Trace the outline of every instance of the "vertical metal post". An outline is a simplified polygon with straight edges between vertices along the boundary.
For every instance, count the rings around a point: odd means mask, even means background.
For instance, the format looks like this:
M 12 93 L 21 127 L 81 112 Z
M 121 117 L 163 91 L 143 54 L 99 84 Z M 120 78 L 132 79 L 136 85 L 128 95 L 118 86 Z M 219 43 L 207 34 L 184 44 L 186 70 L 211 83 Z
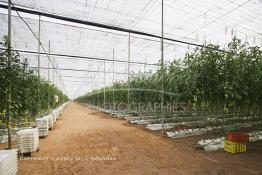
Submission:
M 40 82 L 40 45 L 41 33 L 40 35 L 41 31 L 41 24 L 40 19 L 41 21 L 40 17 L 41 18 L 39 14 L 38 33 L 38 77 Z M 40 110 L 39 111 L 40 107 L 40 86 L 39 88 L 40 84 L 38 82 L 37 89 L 37 115 L 39 114 Z
M 55 86 L 55 58 L 53 56 L 53 65 L 54 65 L 52 73 L 53 73 L 53 83 Z
M 6 117 L 7 121 L 8 137 L 8 149 L 11 149 L 11 117 L 10 113 L 11 103 L 11 82 L 10 78 L 11 62 L 11 0 L 8 0 L 8 59 L 7 63 L 8 69 L 7 86 L 6 105 Z
M 106 96 L 105 87 L 106 89 L 105 78 L 106 76 L 105 71 L 106 67 L 105 69 L 106 64 L 105 63 L 105 59 L 104 62 L 104 98 L 103 102 L 104 100 L 104 104 L 103 108 L 105 108 L 106 100 Z
M 58 63 L 56 63 L 55 74 L 56 72 L 56 78 L 55 76 L 56 82 L 56 86 L 59 90 L 59 80 L 58 82 L 59 78 L 58 76 L 59 76 L 57 71 L 58 69 Z M 58 98 L 56 106 L 57 104 L 58 106 L 60 99 L 59 94 L 57 94 Z M 59 91 L 59 93 L 60 93 L 60 92 Z
M 112 88 L 113 96 L 113 113 L 115 113 L 115 106 L 114 102 L 115 104 L 114 91 L 114 82 L 115 84 L 114 79 L 114 69 L 115 71 L 114 64 L 114 56 L 115 58 L 114 53 L 114 48 L 113 50 L 113 87 L 112 85 L 113 89 Z
M 49 52 L 48 56 L 48 60 L 47 58 L 48 62 L 48 84 L 50 84 L 50 62 L 49 57 L 50 59 L 50 48 L 51 50 L 50 41 L 49 39 L 49 50 L 48 54 Z M 49 101 L 50 103 L 50 97 L 49 90 L 48 91 L 48 113 L 50 110 L 50 106 Z M 49 86 L 47 87 L 49 88 Z
M 99 82 L 99 78 L 100 74 L 99 76 L 100 72 L 99 65 L 98 67 L 98 89 L 97 87 L 98 91 L 98 106 L 100 106 L 99 94 L 100 92 Z
M 164 113 L 163 115 L 164 109 L 163 111 L 164 103 L 164 51 L 163 40 L 164 20 L 163 15 L 164 17 L 164 0 L 162 0 L 162 18 L 161 35 L 161 77 L 162 75 L 161 80 L 161 92 L 162 90 L 161 97 L 161 115 L 162 131 L 162 135 L 164 135 Z
M 56 73 L 55 80 L 56 78 L 55 84 L 57 88 L 58 86 L 58 79 L 57 75 L 58 63 L 56 63 L 55 71 Z
M 95 105 L 95 100 L 96 96 L 95 96 L 96 82 L 96 75 L 94 71 L 93 84 L 93 95 L 92 96 L 94 101 L 93 104 L 95 107 L 96 103 Z
M 128 33 L 128 91 L 127 96 L 128 94 L 127 98 L 128 102 L 128 111 L 127 115 L 131 114 L 130 113 L 130 56 L 131 58 L 130 49 L 130 33 Z
M 38 23 L 39 21 L 38 28 L 38 76 L 40 79 L 40 46 L 41 32 L 41 17 L 39 14 L 39 19 Z
M 145 58 L 144 70 L 144 74 L 146 71 L 147 59 Z
M 91 97 L 88 98 L 86 98 L 86 106 L 85 110 L 87 113 L 88 101 L 89 101 L 91 100 L 89 98 Z M 85 82 L 84 83 L 84 89 L 87 89 L 87 93 L 88 91 L 88 85 L 87 81 Z M 87 73 L 87 75 L 88 75 L 88 74 Z M 90 100 L 88 100 L 88 99 L 89 99 Z

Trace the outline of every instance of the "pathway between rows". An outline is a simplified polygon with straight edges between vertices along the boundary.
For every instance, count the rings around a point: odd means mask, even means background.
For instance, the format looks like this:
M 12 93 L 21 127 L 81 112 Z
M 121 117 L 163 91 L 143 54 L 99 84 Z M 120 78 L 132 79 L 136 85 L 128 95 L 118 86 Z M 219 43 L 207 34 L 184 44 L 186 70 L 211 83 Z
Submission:
M 54 129 L 50 131 L 48 137 L 40 140 L 40 152 L 34 153 L 31 158 L 36 160 L 27 160 L 28 158 L 19 161 L 19 175 L 34 175 L 38 174 L 45 175 L 67 175 L 78 174 L 82 175 L 89 174 L 106 174 L 120 175 L 129 174 L 158 174 L 187 175 L 191 174 L 208 175 L 215 175 L 227 173 L 231 165 L 223 165 L 221 169 L 221 163 L 208 158 L 202 154 L 191 151 L 183 151 L 175 142 L 163 138 L 157 135 L 148 133 L 136 127 L 129 126 L 126 121 L 115 119 L 107 115 L 90 110 L 79 104 L 72 102 L 67 106 L 62 115 L 61 119 L 57 121 Z M 243 173 L 241 169 L 236 172 L 236 174 Z

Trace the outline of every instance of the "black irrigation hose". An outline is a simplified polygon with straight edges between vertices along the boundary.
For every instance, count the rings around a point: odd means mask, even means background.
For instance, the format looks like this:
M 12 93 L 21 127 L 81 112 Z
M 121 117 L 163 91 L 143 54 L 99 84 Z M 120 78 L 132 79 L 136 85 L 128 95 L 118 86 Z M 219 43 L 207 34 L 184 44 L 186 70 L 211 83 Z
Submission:
M 14 7 L 14 6 L 10 9 L 30 14 L 43 16 L 56 19 L 70 22 L 87 25 L 112 30 L 130 33 L 146 36 L 156 38 L 161 39 L 161 36 L 156 35 L 148 33 L 135 30 L 128 29 L 114 26 L 104 24 L 93 22 L 87 21 L 71 18 L 49 13 L 37 11 L 35 10 L 18 7 Z M 184 44 L 198 47 L 207 48 L 222 52 L 226 52 L 225 50 L 219 49 L 218 49 L 211 47 L 190 42 L 183 41 L 175 39 L 163 37 L 165 38 L 162 39 L 166 40 Z M 8 9 L 8 6 L 3 4 L 0 4 L 0 8 L 7 9 Z

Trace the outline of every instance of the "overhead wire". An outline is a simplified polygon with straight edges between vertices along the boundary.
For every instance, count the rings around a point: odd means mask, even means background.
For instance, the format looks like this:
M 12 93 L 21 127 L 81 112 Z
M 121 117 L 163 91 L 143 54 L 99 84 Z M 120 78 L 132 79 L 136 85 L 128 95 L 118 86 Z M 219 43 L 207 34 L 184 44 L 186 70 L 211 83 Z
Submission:
M 54 64 L 46 51 L 40 40 L 39 41 L 38 39 L 34 32 L 29 25 L 23 18 L 18 11 L 18 9 L 17 11 L 13 3 L 11 2 L 13 1 L 10 1 L 13 8 L 11 9 L 14 9 L 16 12 L 18 16 L 25 24 L 31 32 L 36 40 L 38 40 L 38 41 L 41 47 L 45 53 L 53 67 L 54 68 L 55 68 Z M 58 77 L 58 73 L 55 69 L 55 71 Z
M 98 27 L 111 30 L 115 30 L 117 31 L 130 33 L 147 36 L 150 37 L 157 38 L 161 39 L 161 36 L 144 32 L 139 31 L 135 30 L 128 29 L 120 27 L 113 26 L 99 23 L 81 20 L 73 18 L 67 17 L 49 13 L 32 10 L 18 7 L 12 7 L 12 9 L 26 13 L 34 15 L 39 15 L 51 18 L 65 21 L 82 24 Z M 171 38 L 164 37 L 163 39 L 166 40 L 184 44 L 189 45 L 200 47 L 209 48 L 217 51 L 226 52 L 225 50 L 221 49 L 219 49 L 191 42 L 184 41 Z M 0 8 L 7 8 L 7 5 L 1 4 L 0 3 Z
M 86 72 L 93 72 L 98 73 L 98 72 L 102 73 L 103 71 L 90 70 L 86 69 L 80 69 L 66 68 L 53 68 L 43 67 L 39 67 L 41 69 L 48 70 L 48 69 L 50 70 L 55 69 L 65 71 L 71 71 Z M 126 74 L 128 73 L 122 72 L 113 72 L 116 74 Z M 33 69 L 37 69 L 38 67 L 34 66 L 28 66 Z M 105 73 L 114 73 L 109 71 L 108 71 Z
M 125 63 L 128 61 L 122 60 L 116 60 L 104 58 L 92 57 L 76 55 L 61 54 L 55 53 L 51 53 L 48 55 L 52 56 L 61 57 L 64 59 L 66 59 L 63 57 L 76 58 L 77 58 L 89 60 L 103 61 L 114 62 Z M 159 66 L 158 63 L 150 63 L 142 62 L 130 61 L 131 64 L 149 65 L 154 66 Z M 34 54 L 38 54 L 38 52 L 36 51 L 25 50 L 19 49 L 13 49 L 13 50 L 21 53 Z M 46 55 L 45 53 L 41 52 L 39 53 L 42 55 Z M 0 47 L 0 50 L 2 50 L 6 48 Z

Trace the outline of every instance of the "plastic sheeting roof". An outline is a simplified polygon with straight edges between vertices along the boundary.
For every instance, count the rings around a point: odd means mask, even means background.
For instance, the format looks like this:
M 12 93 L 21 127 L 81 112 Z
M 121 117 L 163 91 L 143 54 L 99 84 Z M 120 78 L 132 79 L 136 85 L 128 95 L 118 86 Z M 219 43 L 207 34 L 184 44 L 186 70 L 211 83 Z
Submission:
M 87 59 L 91 58 L 113 59 L 113 49 L 114 51 L 114 60 L 128 61 L 128 33 L 108 30 L 90 26 L 62 21 L 45 17 L 41 17 L 41 43 L 47 52 L 49 40 L 51 48 L 49 52 L 59 54 L 72 56 L 50 56 L 58 68 L 57 73 L 51 69 L 51 81 L 64 91 L 69 97 L 74 98 L 96 88 L 104 86 L 104 60 Z M 262 0 L 224 0 L 220 1 L 208 0 L 164 0 L 164 36 L 170 38 L 200 44 L 219 44 L 223 49 L 234 36 L 250 43 L 250 45 L 262 46 Z M 12 0 L 13 4 L 18 7 L 33 9 L 39 11 L 87 21 L 99 23 L 144 32 L 156 35 L 161 35 L 161 0 L 145 0 L 141 1 L 133 0 L 49 0 L 42 1 L 40 0 Z M 136 62 L 131 64 L 131 72 L 135 73 L 142 72 L 154 71 L 159 67 L 153 64 L 159 63 L 161 54 L 160 49 L 160 40 L 158 39 L 131 34 L 131 47 L 130 51 L 131 57 L 131 61 Z M 12 10 L 12 46 L 16 49 L 33 51 L 37 52 L 37 41 L 23 21 L 18 17 L 16 12 Z M 114 62 L 114 67 L 112 61 L 105 61 L 106 74 L 105 81 L 107 86 L 113 83 L 113 79 L 116 81 L 127 81 L 127 63 L 123 62 Z M 181 57 L 187 52 L 195 48 L 194 47 L 179 43 L 165 41 L 164 50 L 164 58 L 165 62 Z M 37 37 L 38 35 L 38 16 L 23 13 L 19 13 L 29 25 Z M 7 9 L 0 9 L 0 37 L 7 35 Z M 37 67 L 37 54 L 20 53 L 28 59 L 30 66 Z M 49 65 L 47 57 L 44 53 L 41 57 L 41 67 L 45 68 Z M 41 76 L 47 78 L 47 69 L 41 69 Z M 8 0 L 0 1 L 1 4 L 6 4 Z

